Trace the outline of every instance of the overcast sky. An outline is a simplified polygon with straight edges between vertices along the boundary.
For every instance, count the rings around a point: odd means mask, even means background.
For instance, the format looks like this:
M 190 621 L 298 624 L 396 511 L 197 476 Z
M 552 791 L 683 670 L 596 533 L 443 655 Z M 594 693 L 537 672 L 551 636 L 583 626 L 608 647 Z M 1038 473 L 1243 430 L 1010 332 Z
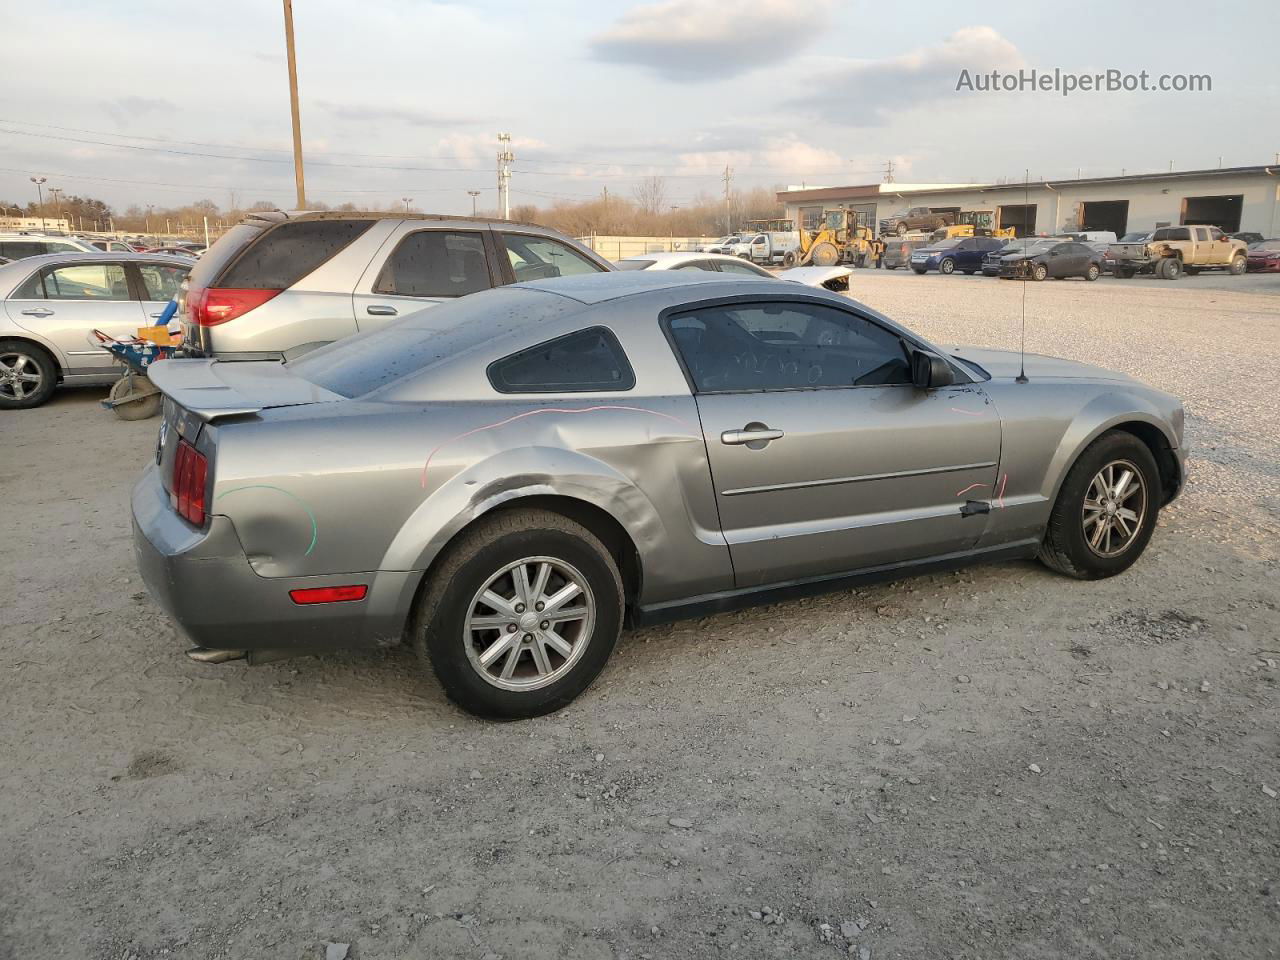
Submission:
M 468 188 L 483 190 L 480 205 L 495 206 L 495 133 L 508 130 L 515 140 L 514 204 L 632 191 L 641 176 L 663 174 L 672 204 L 721 190 L 725 163 L 734 169 L 734 186 L 874 183 L 892 159 L 900 182 L 990 181 L 997 178 L 1095 176 L 1163 170 L 1270 163 L 1280 149 L 1275 52 L 1280 3 L 1262 0 L 1156 15 L 1144 5 L 1080 0 L 1073 4 L 870 3 L 857 0 L 657 0 L 541 0 L 537 3 L 294 0 L 308 196 L 329 203 L 385 203 L 408 195 L 420 210 L 469 212 Z M 5 91 L 0 108 L 0 199 L 29 200 L 33 172 L 70 192 L 98 196 L 120 209 L 133 202 L 293 203 L 289 116 L 281 7 L 275 0 L 222 0 L 181 4 L 144 0 L 1 0 Z M 1022 68 L 1211 73 L 1210 93 L 956 93 L 958 73 Z

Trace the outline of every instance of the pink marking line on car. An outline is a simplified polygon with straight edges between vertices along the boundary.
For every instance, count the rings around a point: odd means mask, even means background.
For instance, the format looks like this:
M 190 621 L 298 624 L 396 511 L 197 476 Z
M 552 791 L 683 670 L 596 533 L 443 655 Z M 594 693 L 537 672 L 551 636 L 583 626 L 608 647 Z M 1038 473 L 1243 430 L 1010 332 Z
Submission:
M 642 413 L 672 421 L 697 434 L 687 422 L 678 417 L 644 408 L 619 405 L 597 405 L 589 407 L 572 409 L 566 408 L 544 408 L 524 412 L 493 423 L 477 427 L 444 441 L 431 451 L 424 463 L 421 475 L 421 487 L 426 488 L 429 464 L 436 454 L 447 445 L 485 431 L 497 428 L 533 416 L 543 414 L 582 414 L 609 410 Z
M 959 497 L 968 492 L 979 487 L 987 486 L 987 484 L 979 482 L 975 482 L 957 492 L 955 496 Z
M 1008 475 L 1006 472 L 1001 478 L 999 486 L 996 495 L 997 506 L 1001 508 L 1005 507 L 1004 498 L 1004 494 L 1007 484 Z

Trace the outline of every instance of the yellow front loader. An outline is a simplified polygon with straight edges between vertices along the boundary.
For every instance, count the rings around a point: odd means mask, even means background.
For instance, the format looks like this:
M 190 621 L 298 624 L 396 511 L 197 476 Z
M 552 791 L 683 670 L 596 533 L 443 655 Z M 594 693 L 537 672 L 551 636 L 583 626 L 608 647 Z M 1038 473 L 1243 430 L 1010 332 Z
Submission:
M 871 251 L 874 235 L 867 214 L 843 209 L 824 211 L 823 224 L 812 233 L 801 226 L 798 230 L 799 244 L 797 250 L 784 254 L 784 265 L 788 267 L 809 265 L 834 266 L 844 262 L 862 266 Z

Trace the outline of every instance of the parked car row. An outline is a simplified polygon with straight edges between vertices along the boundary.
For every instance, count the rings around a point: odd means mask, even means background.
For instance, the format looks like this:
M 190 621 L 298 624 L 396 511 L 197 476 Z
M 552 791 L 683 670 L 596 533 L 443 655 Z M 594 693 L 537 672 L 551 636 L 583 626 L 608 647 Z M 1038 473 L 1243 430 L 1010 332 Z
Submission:
M 945 275 L 959 272 L 970 275 L 980 272 L 985 276 L 1039 281 L 1049 279 L 1083 278 L 1090 281 L 1098 279 L 1102 271 L 1102 254 L 1089 243 L 1062 237 L 1007 240 L 990 237 L 967 237 L 947 239 L 915 248 L 909 253 L 909 265 L 914 272 L 922 274 L 935 270 Z

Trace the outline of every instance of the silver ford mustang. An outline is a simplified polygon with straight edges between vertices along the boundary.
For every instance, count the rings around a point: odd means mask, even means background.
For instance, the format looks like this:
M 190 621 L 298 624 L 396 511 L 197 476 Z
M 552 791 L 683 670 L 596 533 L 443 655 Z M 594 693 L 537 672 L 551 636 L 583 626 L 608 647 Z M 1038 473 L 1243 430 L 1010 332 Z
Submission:
M 792 283 L 649 271 L 540 280 L 476 294 L 314 351 L 293 363 L 165 360 L 150 375 L 167 399 L 156 455 L 132 495 L 137 561 L 151 590 L 196 644 L 194 659 L 263 661 L 288 654 L 410 641 L 456 703 L 478 714 L 515 719 L 555 710 L 582 692 L 602 669 L 624 626 L 712 612 L 976 561 L 1036 557 L 1069 576 L 1091 579 L 1119 574 L 1138 558 L 1154 531 L 1158 511 L 1184 484 L 1183 411 L 1177 399 L 1117 373 L 1065 360 L 1028 356 L 988 350 L 944 351 L 854 300 Z

